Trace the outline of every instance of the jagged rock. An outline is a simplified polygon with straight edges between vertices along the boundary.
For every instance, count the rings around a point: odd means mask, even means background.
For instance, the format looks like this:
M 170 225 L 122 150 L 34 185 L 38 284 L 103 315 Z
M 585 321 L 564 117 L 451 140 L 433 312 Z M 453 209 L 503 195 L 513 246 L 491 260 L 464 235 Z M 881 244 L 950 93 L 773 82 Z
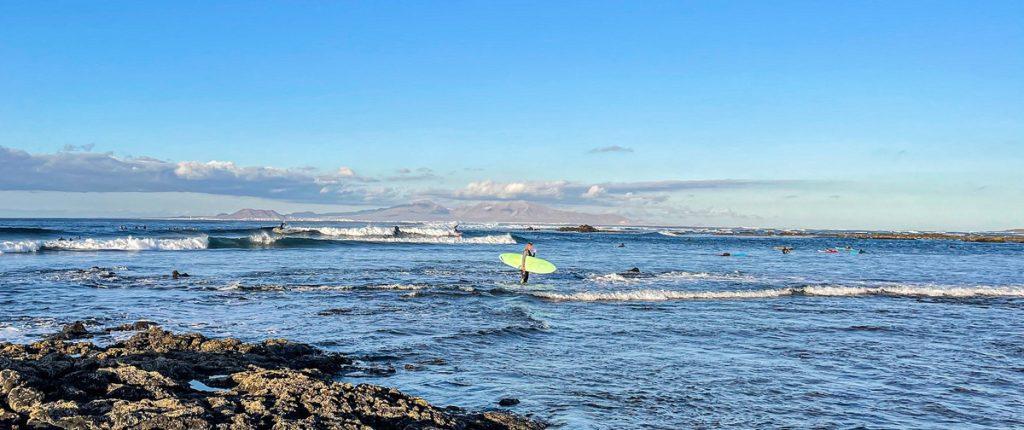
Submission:
M 119 326 L 105 328 L 104 331 L 108 333 L 120 331 L 137 331 L 146 330 L 153 326 L 157 326 L 158 324 L 154 322 L 150 321 L 138 321 L 133 323 L 123 324 Z
M 7 410 L 0 405 L 0 428 L 13 428 L 13 424 L 19 420 L 19 415 L 13 412 Z
M 514 398 L 503 398 L 498 401 L 499 406 L 508 407 L 517 405 L 521 402 L 518 399 Z
M 11 389 L 6 398 L 7 405 L 15 412 L 26 414 L 30 412 L 34 406 L 40 404 L 43 400 L 44 396 L 42 392 L 36 389 L 29 387 L 19 386 Z
M 10 369 L 0 370 L 0 399 L 6 398 L 11 390 L 23 384 L 23 379 L 20 373 Z
M 70 324 L 65 325 L 59 333 L 49 336 L 48 339 L 57 340 L 73 340 L 91 337 L 92 335 L 86 328 L 82 321 L 77 321 Z
M 569 232 L 592 233 L 601 231 L 591 225 L 584 224 L 574 227 L 561 227 L 557 229 L 558 231 Z
M 352 361 L 343 355 L 322 351 L 307 345 L 274 338 L 260 343 L 245 343 L 235 339 L 210 339 L 198 334 L 174 334 L 142 321 L 129 326 L 144 329 L 128 339 L 103 348 L 89 343 L 70 343 L 54 337 L 29 345 L 0 344 L 0 428 L 149 429 L 210 429 L 225 430 L 263 428 L 284 429 L 389 429 L 530 430 L 543 428 L 543 424 L 516 415 L 491 412 L 473 413 L 455 407 L 438 408 L 421 399 L 390 388 L 334 382 L 331 375 L 352 368 Z M 195 389 L 208 383 L 220 389 Z M 74 327 L 63 331 L 76 332 Z

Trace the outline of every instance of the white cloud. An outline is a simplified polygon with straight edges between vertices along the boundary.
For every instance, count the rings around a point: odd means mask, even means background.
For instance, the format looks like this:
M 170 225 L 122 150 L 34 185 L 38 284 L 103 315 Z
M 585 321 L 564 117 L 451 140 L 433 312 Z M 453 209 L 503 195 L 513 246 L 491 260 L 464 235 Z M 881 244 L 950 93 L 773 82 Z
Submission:
M 329 174 L 320 174 L 308 168 L 288 169 L 273 167 L 255 167 L 239 166 L 229 161 L 191 161 L 171 162 L 145 157 L 117 157 L 110 153 L 99 153 L 64 151 L 51 154 L 34 154 L 12 148 L 0 147 L 0 166 L 4 166 L 0 179 L 0 190 L 95 192 L 190 192 L 220 195 L 259 197 L 296 202 L 342 204 L 392 204 L 400 193 L 387 187 L 366 188 L 364 184 L 374 180 L 359 177 L 351 168 L 343 167 Z
M 596 204 L 630 203 L 645 204 L 659 203 L 668 199 L 668 195 L 675 192 L 698 189 L 717 190 L 760 188 L 788 188 L 803 183 L 799 181 L 731 180 L 677 180 L 586 184 L 566 181 L 501 182 L 486 180 L 469 183 L 463 188 L 452 191 L 442 190 L 427 191 L 422 195 L 461 200 L 530 200 L 550 203 L 591 205 Z
M 119 192 L 179 192 L 226 196 L 264 198 L 284 202 L 311 204 L 383 206 L 407 202 L 418 197 L 448 200 L 478 201 L 523 200 L 544 204 L 613 207 L 618 211 L 641 210 L 660 210 L 672 206 L 671 197 L 685 190 L 788 189 L 803 184 L 797 181 L 733 180 L 668 180 L 664 181 L 583 183 L 562 180 L 505 182 L 490 180 L 473 181 L 461 188 L 422 189 L 411 186 L 416 181 L 439 179 L 429 168 L 398 169 L 393 176 L 378 178 L 361 176 L 347 166 L 324 172 L 309 167 L 291 168 L 260 166 L 241 166 L 231 161 L 168 161 L 145 157 L 121 157 L 106 153 L 63 151 L 47 154 L 33 154 L 22 150 L 0 147 L 0 191 Z M 408 184 L 403 187 L 392 187 L 396 183 Z
M 606 194 L 607 191 L 602 187 L 598 185 L 593 185 L 588 188 L 586 192 L 580 196 L 584 198 L 589 198 L 591 199 L 600 197 Z
M 503 183 L 488 180 L 477 182 L 471 182 L 464 188 L 453 192 L 454 197 L 462 199 L 502 199 L 543 198 L 557 198 L 562 196 L 565 187 L 571 184 L 566 181 L 538 182 L 513 182 Z

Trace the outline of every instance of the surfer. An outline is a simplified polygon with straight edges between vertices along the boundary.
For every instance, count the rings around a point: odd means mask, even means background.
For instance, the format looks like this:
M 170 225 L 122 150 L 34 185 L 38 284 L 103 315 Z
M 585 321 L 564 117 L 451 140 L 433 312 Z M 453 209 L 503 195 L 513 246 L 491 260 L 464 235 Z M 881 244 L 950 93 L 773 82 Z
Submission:
M 524 248 L 522 262 L 520 267 L 521 273 L 521 284 L 527 284 L 529 276 L 529 273 L 526 269 L 526 265 L 527 257 L 536 257 L 536 251 L 532 243 L 533 242 L 528 242 Z
M 399 226 L 394 226 L 393 231 L 393 236 L 397 236 L 401 235 L 401 232 Z

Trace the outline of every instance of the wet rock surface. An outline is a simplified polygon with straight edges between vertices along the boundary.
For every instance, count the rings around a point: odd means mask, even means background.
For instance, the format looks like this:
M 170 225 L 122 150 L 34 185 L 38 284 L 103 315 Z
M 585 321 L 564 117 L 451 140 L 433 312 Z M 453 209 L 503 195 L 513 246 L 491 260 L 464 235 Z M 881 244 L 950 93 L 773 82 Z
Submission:
M 503 398 L 498 401 L 498 405 L 505 407 L 509 407 L 517 405 L 520 403 L 519 399 L 515 398 Z
M 130 338 L 105 347 L 67 340 L 86 337 L 90 334 L 81 323 L 71 324 L 58 334 L 31 345 L 0 343 L 0 428 L 143 429 L 541 429 L 543 424 L 513 414 L 493 411 L 474 413 L 455 407 L 440 408 L 391 388 L 364 384 L 356 385 L 333 381 L 333 375 L 354 365 L 346 356 L 279 339 L 247 344 L 236 339 L 210 339 L 196 333 L 174 334 L 147 322 L 115 328 L 141 330 Z
M 591 225 L 584 224 L 574 227 L 569 226 L 567 227 L 560 227 L 557 229 L 558 231 L 569 232 L 592 233 L 601 231 Z

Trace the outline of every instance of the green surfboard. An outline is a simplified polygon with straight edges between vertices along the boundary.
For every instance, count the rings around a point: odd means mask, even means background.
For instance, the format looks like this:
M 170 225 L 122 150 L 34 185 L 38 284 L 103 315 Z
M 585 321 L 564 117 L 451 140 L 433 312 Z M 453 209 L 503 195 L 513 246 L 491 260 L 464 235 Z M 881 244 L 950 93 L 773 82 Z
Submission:
M 546 274 L 554 272 L 556 268 L 554 265 L 546 260 L 534 257 L 527 257 L 526 264 L 526 271 L 531 273 Z M 517 253 L 504 253 L 500 255 L 501 261 L 506 264 L 517 269 L 521 268 L 522 259 L 522 255 Z

